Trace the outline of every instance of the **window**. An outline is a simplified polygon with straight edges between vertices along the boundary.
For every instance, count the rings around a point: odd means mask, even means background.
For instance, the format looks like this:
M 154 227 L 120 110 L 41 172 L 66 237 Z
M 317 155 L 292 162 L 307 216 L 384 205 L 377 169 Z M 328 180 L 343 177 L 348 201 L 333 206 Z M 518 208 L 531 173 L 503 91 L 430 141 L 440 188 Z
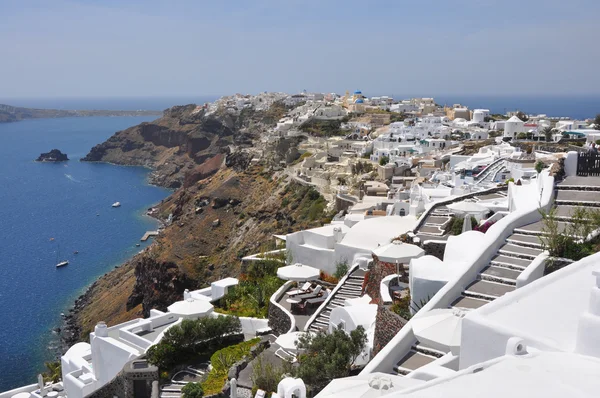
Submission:
M 405 209 L 403 208 L 401 208 L 399 212 L 400 217 L 401 216 L 405 216 L 406 214 Z

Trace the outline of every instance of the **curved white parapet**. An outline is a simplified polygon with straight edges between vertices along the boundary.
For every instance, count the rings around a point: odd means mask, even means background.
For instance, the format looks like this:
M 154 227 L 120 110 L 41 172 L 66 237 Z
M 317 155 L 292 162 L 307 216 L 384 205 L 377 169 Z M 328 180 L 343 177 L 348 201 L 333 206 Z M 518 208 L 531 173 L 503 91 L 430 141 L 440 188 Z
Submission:
M 270 304 L 275 306 L 287 314 L 291 321 L 291 326 L 287 333 L 290 333 L 296 330 L 296 321 L 294 316 L 286 309 L 277 302 L 289 288 L 293 284 L 296 282 L 292 281 L 287 281 L 271 296 L 270 300 Z
M 520 273 L 516 280 L 516 287 L 520 288 L 540 278 L 544 275 L 546 262 L 549 257 L 549 254 L 546 250 L 537 256 L 527 267 L 525 270 Z

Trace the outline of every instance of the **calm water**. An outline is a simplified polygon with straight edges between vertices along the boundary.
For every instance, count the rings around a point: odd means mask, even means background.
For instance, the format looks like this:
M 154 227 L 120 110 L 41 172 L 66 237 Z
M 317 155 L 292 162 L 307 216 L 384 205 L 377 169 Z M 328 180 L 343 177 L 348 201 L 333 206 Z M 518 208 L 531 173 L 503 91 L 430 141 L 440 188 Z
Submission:
M 148 169 L 78 162 L 94 145 L 102 142 L 117 131 L 153 118 L 151 117 L 100 117 L 34 120 L 0 125 L 0 306 L 0 392 L 18 386 L 35 382 L 37 373 L 43 369 L 43 362 L 53 357 L 51 347 L 57 340 L 51 329 L 60 324 L 60 313 L 72 305 L 74 299 L 95 279 L 130 257 L 145 246 L 135 247 L 144 232 L 156 228 L 156 221 L 143 215 L 144 210 L 169 195 L 167 190 L 147 185 Z M 55 147 L 68 154 L 71 161 L 57 164 L 39 163 L 32 161 L 42 152 L 46 152 Z M 70 265 L 56 270 L 57 252 L 60 247 L 60 260 L 69 259 Z M 123 203 L 121 208 L 110 208 L 115 201 Z

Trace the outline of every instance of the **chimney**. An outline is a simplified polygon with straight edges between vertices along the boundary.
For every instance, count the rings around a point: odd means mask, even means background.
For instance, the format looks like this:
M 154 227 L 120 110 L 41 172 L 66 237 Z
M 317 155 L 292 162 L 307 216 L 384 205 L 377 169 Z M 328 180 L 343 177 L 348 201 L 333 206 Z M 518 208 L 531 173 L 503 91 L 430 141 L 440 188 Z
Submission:
M 97 337 L 108 337 L 108 332 L 106 323 L 104 321 L 100 321 L 95 327 L 95 328 L 94 332 Z
M 580 316 L 576 343 L 575 352 L 582 354 L 600 358 L 600 345 L 598 345 L 598 336 L 600 332 L 600 271 L 595 270 L 591 272 L 595 279 L 595 283 L 591 290 L 589 305 L 588 310 Z
M 189 298 L 191 298 L 191 293 L 190 295 L 189 289 L 185 289 L 184 291 L 183 298 L 185 300 Z

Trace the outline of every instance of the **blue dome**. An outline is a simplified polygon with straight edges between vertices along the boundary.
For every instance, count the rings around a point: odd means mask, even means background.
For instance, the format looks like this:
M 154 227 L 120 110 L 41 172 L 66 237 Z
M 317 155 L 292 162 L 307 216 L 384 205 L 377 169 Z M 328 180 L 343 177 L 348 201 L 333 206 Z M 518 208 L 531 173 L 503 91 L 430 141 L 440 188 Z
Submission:
M 356 100 L 355 103 L 361 104 L 364 103 L 363 99 L 360 99 L 360 98 Z
M 359 90 L 358 90 L 353 93 L 355 94 L 361 94 L 363 93 Z

